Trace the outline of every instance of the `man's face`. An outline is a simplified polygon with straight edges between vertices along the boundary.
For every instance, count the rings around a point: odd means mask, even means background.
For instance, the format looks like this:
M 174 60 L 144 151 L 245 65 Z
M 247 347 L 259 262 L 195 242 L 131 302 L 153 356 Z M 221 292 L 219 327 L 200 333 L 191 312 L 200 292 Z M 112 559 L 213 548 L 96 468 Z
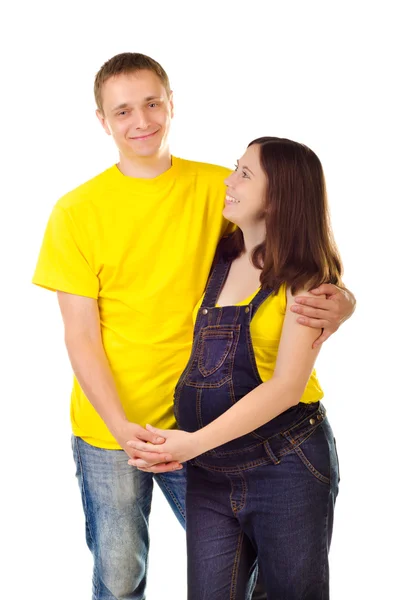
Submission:
M 161 81 L 156 74 L 148 70 L 139 70 L 133 73 L 117 75 L 107 80 L 102 87 L 102 97 L 103 113 L 97 110 L 97 115 L 106 132 L 112 136 L 121 154 L 127 158 L 148 157 L 160 156 L 162 151 L 167 147 L 168 134 L 173 111 L 172 94 L 169 98 Z

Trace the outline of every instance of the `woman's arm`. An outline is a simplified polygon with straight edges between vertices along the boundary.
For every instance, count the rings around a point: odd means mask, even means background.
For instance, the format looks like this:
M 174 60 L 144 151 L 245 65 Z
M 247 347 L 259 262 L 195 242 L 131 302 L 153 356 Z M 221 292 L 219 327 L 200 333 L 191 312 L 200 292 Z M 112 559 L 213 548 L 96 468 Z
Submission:
M 287 309 L 282 331 L 274 374 L 271 379 L 263 383 L 250 392 L 214 421 L 203 428 L 193 433 L 174 430 L 166 431 L 150 428 L 151 432 L 156 433 L 166 438 L 165 442 L 157 447 L 137 442 L 131 442 L 132 447 L 142 451 L 141 458 L 145 459 L 145 451 L 157 451 L 161 449 L 171 455 L 173 460 L 183 462 L 250 432 L 271 420 L 289 408 L 299 403 L 319 352 L 319 348 L 313 349 L 313 343 L 320 333 L 318 329 L 305 327 L 297 323 L 295 315 L 289 310 L 295 299 L 287 291 Z M 301 296 L 310 296 L 310 292 L 300 292 Z M 148 466 L 138 462 L 136 466 Z
M 212 423 L 194 433 L 196 444 L 202 453 L 241 436 L 251 432 L 274 418 L 286 410 L 300 402 L 320 349 L 312 349 L 313 342 L 319 336 L 319 330 L 304 327 L 298 323 L 289 309 L 294 300 L 292 296 L 288 290 L 287 295 L 287 309 L 282 331 L 274 374 L 271 379 L 258 386 Z M 299 295 L 310 296 L 310 292 L 304 292 Z
M 301 295 L 295 297 L 295 303 L 291 307 L 292 312 L 302 315 L 298 318 L 298 322 L 306 326 L 316 328 L 322 328 L 322 333 L 314 342 L 313 347 L 318 347 L 334 333 L 338 330 L 339 326 L 353 314 L 356 304 L 356 300 L 352 292 L 346 288 L 340 288 L 332 284 L 322 284 L 318 288 L 311 290 L 311 296 Z

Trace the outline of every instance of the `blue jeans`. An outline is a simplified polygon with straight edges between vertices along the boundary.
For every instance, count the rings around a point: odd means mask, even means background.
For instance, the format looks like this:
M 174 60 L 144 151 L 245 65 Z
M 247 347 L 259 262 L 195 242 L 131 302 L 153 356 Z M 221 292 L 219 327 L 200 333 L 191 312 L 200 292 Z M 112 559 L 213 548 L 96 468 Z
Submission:
M 164 494 L 180 523 L 185 527 L 185 508 L 186 476 L 185 469 L 168 473 L 154 475 L 140 471 L 127 464 L 128 457 L 123 450 L 106 450 L 89 445 L 80 438 L 72 437 L 72 444 L 78 481 L 81 493 L 86 522 L 86 539 L 94 559 L 93 584 L 93 600 L 143 600 L 145 596 L 147 561 L 149 544 L 148 523 L 151 505 L 154 478 Z
M 328 600 L 328 554 L 332 533 L 334 506 L 338 491 L 339 469 L 333 433 L 322 408 L 309 405 L 292 409 L 267 424 L 269 436 L 264 444 L 233 454 L 200 456 L 188 464 L 186 509 L 187 515 L 188 579 L 188 600 L 243 600 L 249 597 L 253 569 L 257 558 L 261 578 L 270 600 Z M 292 415 L 299 412 L 301 418 L 295 423 Z

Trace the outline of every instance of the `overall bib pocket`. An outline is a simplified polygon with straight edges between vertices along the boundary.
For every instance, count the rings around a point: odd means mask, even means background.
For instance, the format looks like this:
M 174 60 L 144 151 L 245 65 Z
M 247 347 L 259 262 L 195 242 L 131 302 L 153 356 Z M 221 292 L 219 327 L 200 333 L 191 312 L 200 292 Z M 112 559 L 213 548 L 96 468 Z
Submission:
M 186 376 L 185 383 L 190 386 L 205 388 L 210 388 L 219 387 L 230 381 L 232 377 L 234 357 L 240 333 L 240 325 L 226 325 L 224 326 L 208 326 L 201 329 L 197 347 L 197 352 Z

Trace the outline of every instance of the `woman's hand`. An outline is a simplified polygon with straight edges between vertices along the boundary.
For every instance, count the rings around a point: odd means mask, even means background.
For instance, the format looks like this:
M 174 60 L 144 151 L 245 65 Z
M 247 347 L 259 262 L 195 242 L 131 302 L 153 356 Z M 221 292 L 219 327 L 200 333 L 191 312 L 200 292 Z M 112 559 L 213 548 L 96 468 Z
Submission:
M 161 457 L 167 454 L 170 462 L 177 463 L 181 469 L 181 463 L 188 461 L 201 453 L 200 449 L 197 444 L 194 433 L 190 433 L 179 430 L 164 430 L 155 428 L 150 425 L 146 425 L 146 429 L 152 433 L 160 436 L 166 439 L 162 444 L 154 444 L 136 441 L 128 441 L 127 445 L 133 452 L 134 458 L 129 460 L 128 464 L 134 466 L 142 470 L 148 470 L 152 472 L 163 472 L 166 470 L 162 463 Z M 159 455 L 159 461 L 156 463 L 155 455 Z

